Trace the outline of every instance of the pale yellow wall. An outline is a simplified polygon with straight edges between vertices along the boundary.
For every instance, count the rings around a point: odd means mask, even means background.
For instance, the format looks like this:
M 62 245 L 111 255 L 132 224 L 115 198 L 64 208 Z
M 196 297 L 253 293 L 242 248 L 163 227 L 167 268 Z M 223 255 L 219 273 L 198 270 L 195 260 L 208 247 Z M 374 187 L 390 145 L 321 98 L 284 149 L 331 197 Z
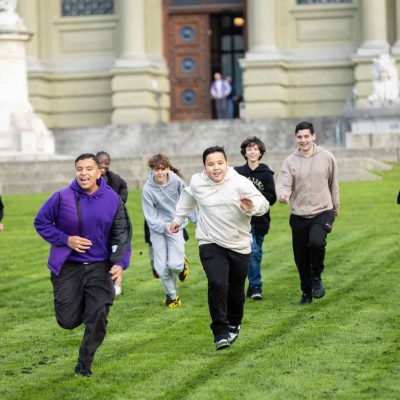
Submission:
M 19 0 L 18 9 L 27 26 L 35 35 L 28 48 L 30 99 L 35 109 L 50 127 L 94 126 L 115 123 L 155 122 L 160 118 L 156 94 L 160 93 L 161 115 L 163 121 L 169 121 L 170 99 L 170 86 L 163 48 L 164 38 L 161 0 L 143 0 L 143 24 L 144 58 L 120 61 L 123 32 L 120 11 L 122 2 L 135 0 L 115 0 L 115 15 L 79 17 L 61 17 L 60 0 Z M 372 57 L 359 57 L 357 51 L 363 41 L 362 16 L 362 0 L 353 0 L 353 4 L 338 4 L 298 6 L 295 0 L 256 0 L 273 2 L 275 26 L 271 40 L 275 42 L 276 54 L 268 59 L 254 60 L 246 58 L 242 61 L 244 91 L 247 118 L 284 117 L 311 115 L 338 115 L 354 86 L 358 96 L 357 104 L 361 104 L 372 91 L 371 76 Z M 396 39 L 395 0 L 383 0 L 387 6 L 387 33 L 390 46 Z M 127 16 L 133 24 L 137 15 Z M 400 61 L 397 55 L 397 63 L 400 70 Z M 251 32 L 251 22 L 247 28 Z
M 339 114 L 354 84 L 354 74 L 352 58 L 361 40 L 359 1 L 355 0 L 352 4 L 297 5 L 295 0 L 274 0 L 275 8 L 276 54 L 269 60 L 260 61 L 245 59 L 242 64 L 244 71 L 244 90 L 246 102 L 246 118 L 285 117 L 308 115 L 318 116 Z
M 119 21 L 120 0 L 115 1 L 115 15 L 61 17 L 61 0 L 20 0 L 17 11 L 25 21 L 27 26 L 34 34 L 34 38 L 27 48 L 28 58 L 30 100 L 36 111 L 50 128 L 105 125 L 110 123 L 145 122 L 154 122 L 159 119 L 153 80 L 157 82 L 157 90 L 161 91 L 162 118 L 168 121 L 170 108 L 168 73 L 163 55 L 162 38 L 162 7 L 161 0 L 145 0 L 145 50 L 150 63 L 144 68 L 125 68 L 121 70 L 114 66 L 120 53 L 121 32 Z

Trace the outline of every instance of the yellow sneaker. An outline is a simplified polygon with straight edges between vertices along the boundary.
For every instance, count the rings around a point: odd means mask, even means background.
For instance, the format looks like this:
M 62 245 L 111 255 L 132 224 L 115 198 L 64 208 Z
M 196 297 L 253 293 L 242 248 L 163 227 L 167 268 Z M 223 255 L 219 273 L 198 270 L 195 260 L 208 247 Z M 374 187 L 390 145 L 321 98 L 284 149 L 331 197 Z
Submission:
M 187 258 L 185 256 L 184 258 L 184 265 L 183 269 L 179 274 L 178 276 L 180 281 L 183 282 L 187 279 L 189 272 L 189 262 Z
M 178 295 L 175 299 L 170 299 L 169 296 L 166 296 L 166 298 L 165 303 L 164 303 L 166 307 L 171 308 L 176 308 L 181 306 L 181 301 Z

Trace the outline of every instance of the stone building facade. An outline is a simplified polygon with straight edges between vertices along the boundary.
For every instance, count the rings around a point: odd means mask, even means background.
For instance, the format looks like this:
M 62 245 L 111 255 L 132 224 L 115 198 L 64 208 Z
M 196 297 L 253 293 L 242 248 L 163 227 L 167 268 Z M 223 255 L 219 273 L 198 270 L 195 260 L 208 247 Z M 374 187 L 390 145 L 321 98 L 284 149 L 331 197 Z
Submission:
M 30 101 L 49 128 L 62 128 L 149 123 L 160 121 L 211 119 L 213 113 L 208 89 L 215 70 L 234 76 L 236 92 L 243 97 L 246 119 L 339 115 L 347 99 L 355 92 L 355 105 L 360 106 L 372 92 L 371 69 L 374 57 L 382 53 L 392 54 L 400 68 L 400 0 L 19 0 L 17 10 L 28 28 L 34 35 L 27 47 Z

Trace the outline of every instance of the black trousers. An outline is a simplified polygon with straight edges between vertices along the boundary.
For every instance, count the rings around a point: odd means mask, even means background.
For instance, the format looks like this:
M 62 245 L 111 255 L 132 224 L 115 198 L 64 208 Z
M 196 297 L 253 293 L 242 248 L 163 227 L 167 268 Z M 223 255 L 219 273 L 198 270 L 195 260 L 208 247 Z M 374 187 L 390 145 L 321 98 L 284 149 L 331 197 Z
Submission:
M 294 259 L 299 273 L 300 278 L 301 288 L 304 293 L 311 293 L 312 285 L 311 283 L 313 278 L 320 278 L 324 268 L 324 263 L 327 234 L 331 232 L 334 219 L 334 215 L 333 211 L 327 211 L 310 218 L 301 217 L 292 214 L 290 217 L 290 224 L 292 231 L 292 239 Z
M 199 246 L 200 258 L 208 280 L 208 304 L 212 322 L 210 326 L 216 340 L 227 336 L 229 331 L 228 325 L 237 325 L 241 324 L 245 299 L 245 295 L 244 290 L 247 273 L 249 258 L 249 254 L 241 254 L 214 244 L 207 244 Z
M 58 276 L 51 274 L 51 279 L 54 291 L 54 300 L 55 314 L 58 324 L 65 329 L 73 329 L 84 323 L 85 329 L 79 352 L 78 364 L 78 368 L 83 370 L 90 371 L 96 350 L 101 344 L 106 334 L 107 316 L 115 296 L 113 282 L 109 273 L 111 263 L 107 262 L 98 262 L 86 265 L 78 263 L 65 263 L 62 268 Z

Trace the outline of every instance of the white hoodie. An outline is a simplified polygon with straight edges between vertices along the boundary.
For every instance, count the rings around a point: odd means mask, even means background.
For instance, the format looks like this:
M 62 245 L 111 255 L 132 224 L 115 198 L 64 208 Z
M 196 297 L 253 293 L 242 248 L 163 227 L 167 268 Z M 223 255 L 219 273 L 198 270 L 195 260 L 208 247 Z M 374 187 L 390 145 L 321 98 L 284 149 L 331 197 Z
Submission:
M 193 175 L 189 186 L 184 189 L 179 199 L 176 209 L 175 223 L 182 225 L 190 212 L 197 204 L 198 210 L 198 220 L 196 230 L 196 237 L 200 245 L 214 243 L 222 247 L 227 248 L 239 253 L 246 254 L 251 252 L 250 220 L 252 215 L 261 216 L 269 210 L 269 203 L 256 188 L 251 181 L 237 173 L 233 168 L 229 167 L 227 174 L 222 182 L 216 183 L 209 178 L 205 172 Z M 244 197 L 251 199 L 254 206 L 252 210 L 247 213 L 240 208 L 240 199 Z

